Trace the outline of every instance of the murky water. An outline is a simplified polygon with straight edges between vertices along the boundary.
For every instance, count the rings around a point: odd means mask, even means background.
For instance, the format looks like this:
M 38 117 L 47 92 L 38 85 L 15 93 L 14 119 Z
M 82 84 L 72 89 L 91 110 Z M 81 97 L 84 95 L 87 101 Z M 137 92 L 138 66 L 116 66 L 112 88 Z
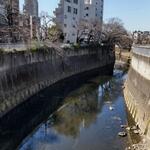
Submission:
M 125 75 L 120 71 L 115 71 L 115 75 L 111 78 L 107 77 L 99 77 L 95 79 L 90 80 L 79 88 L 75 90 L 70 93 L 63 99 L 63 103 L 61 105 L 54 113 L 50 115 L 48 119 L 44 122 L 26 138 L 18 148 L 20 150 L 124 150 L 128 143 L 128 137 L 122 138 L 118 137 L 118 132 L 123 131 L 120 126 L 127 123 L 125 106 L 122 91 L 122 85 Z

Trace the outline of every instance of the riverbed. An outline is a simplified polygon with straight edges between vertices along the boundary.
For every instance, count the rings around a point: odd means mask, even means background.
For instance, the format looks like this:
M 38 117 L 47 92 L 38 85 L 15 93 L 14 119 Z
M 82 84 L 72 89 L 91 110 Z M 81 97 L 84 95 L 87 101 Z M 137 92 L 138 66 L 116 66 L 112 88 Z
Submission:
M 18 148 L 20 150 L 101 150 L 122 150 L 126 148 L 129 144 L 128 137 L 122 138 L 118 137 L 118 132 L 123 131 L 121 125 L 127 124 L 127 119 L 125 105 L 122 90 L 122 86 L 126 76 L 122 71 L 116 70 L 113 77 L 98 77 L 90 80 L 77 89 L 76 89 L 71 92 L 64 98 L 62 103 L 56 111 L 49 116 L 47 120 L 42 123 L 26 138 L 23 141 Z
M 0 128 L 0 149 L 3 150 L 69 150 L 123 150 L 130 145 L 131 140 L 130 136 L 123 137 L 119 137 L 118 133 L 126 130 L 120 126 L 128 124 L 127 119 L 129 117 L 126 112 L 126 109 L 122 89 L 123 84 L 126 78 L 127 74 L 120 70 L 115 69 L 113 77 L 100 76 L 83 82 L 75 81 L 66 81 L 58 84 L 51 88 L 46 89 L 42 91 L 33 97 L 30 98 L 27 103 L 23 104 L 17 108 L 9 114 L 4 118 Z

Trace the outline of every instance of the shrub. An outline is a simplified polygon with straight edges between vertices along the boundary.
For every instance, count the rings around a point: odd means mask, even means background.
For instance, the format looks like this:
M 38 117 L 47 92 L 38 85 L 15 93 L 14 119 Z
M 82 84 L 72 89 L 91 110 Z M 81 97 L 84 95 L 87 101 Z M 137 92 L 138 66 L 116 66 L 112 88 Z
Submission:
M 0 54 L 3 54 L 4 53 L 4 49 L 2 48 L 0 48 Z

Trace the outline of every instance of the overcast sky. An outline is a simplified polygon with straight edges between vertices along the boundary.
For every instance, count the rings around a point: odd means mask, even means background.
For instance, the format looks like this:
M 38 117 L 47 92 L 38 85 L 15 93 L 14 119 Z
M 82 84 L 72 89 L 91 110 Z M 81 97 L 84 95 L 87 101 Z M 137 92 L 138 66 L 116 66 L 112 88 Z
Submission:
M 150 32 L 150 0 L 104 0 L 104 21 L 112 17 L 117 17 L 121 19 L 124 23 L 126 28 L 131 31 L 136 30 L 149 30 Z M 46 11 L 50 13 L 50 15 L 53 15 L 53 11 L 54 11 L 58 4 L 59 0 L 38 0 L 39 2 L 39 7 L 40 7 L 39 11 Z M 21 3 L 20 4 L 22 5 L 24 0 L 20 0 Z

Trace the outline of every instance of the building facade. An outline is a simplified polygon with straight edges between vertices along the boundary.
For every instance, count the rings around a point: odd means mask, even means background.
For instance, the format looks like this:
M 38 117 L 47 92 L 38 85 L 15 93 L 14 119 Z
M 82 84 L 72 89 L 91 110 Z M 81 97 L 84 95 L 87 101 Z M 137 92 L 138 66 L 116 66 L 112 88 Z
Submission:
M 0 2 L 0 26 L 3 26 L 7 24 L 7 12 L 5 2 L 6 1 L 2 0 Z
M 0 10 L 0 42 L 16 42 L 19 38 L 20 33 L 19 30 L 19 0 L 1 0 L 0 5 L 1 9 Z
M 33 39 L 39 39 L 39 34 L 40 30 L 39 32 L 40 24 L 40 20 L 38 10 L 39 12 L 38 1 L 39 0 L 25 0 L 24 9 L 24 14 L 29 17 L 30 23 L 30 38 Z
M 54 20 L 56 24 L 58 24 L 61 28 L 63 32 L 65 37 L 65 41 L 63 42 L 72 43 L 76 43 L 77 39 L 77 29 L 79 25 L 83 20 L 89 23 L 97 21 L 102 24 L 103 20 L 103 0 L 60 0 L 60 2 L 54 13 L 56 17 Z
M 9 43 L 24 42 L 28 42 L 32 39 L 37 39 L 39 36 L 40 20 L 38 16 L 38 1 L 36 0 L 26 0 L 25 3 L 24 9 L 24 13 L 21 14 L 19 10 L 19 0 L 0 0 L 0 43 Z
M 36 17 L 40 16 L 38 14 L 38 1 L 36 0 L 25 0 L 24 8 L 24 12 L 30 15 L 31 16 Z

